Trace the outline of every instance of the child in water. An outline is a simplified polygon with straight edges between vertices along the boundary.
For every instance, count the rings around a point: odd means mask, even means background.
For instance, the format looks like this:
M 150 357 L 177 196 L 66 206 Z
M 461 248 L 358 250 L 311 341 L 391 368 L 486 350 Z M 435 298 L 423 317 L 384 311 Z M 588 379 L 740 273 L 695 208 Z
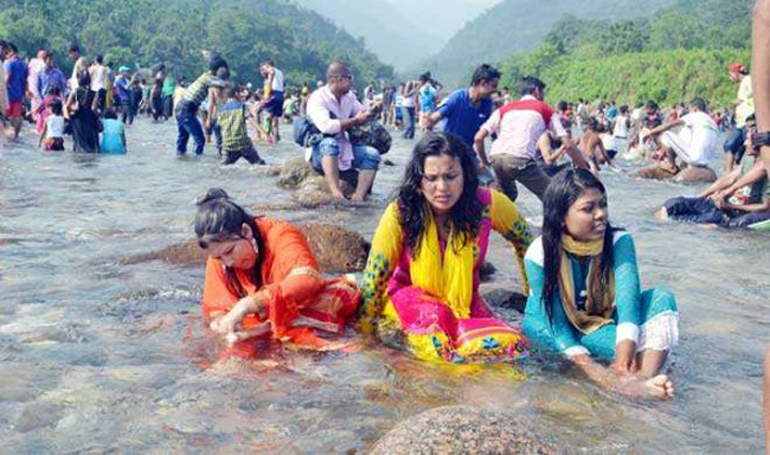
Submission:
M 63 115 L 63 105 L 61 100 L 57 99 L 52 101 L 48 107 L 49 115 L 48 115 L 39 138 L 38 147 L 44 146 L 45 150 L 52 151 L 64 151 L 64 137 L 65 121 Z
M 114 110 L 108 109 L 105 113 L 105 117 L 103 120 L 103 130 L 101 140 L 101 153 L 108 154 L 124 154 L 127 152 L 125 131 L 125 125 L 118 119 L 117 114 Z
M 248 134 L 247 119 L 252 122 L 256 129 L 256 124 L 250 116 L 245 102 L 249 95 L 248 89 L 238 84 L 229 84 L 222 89 L 222 96 L 225 101 L 217 110 L 219 128 L 221 128 L 223 157 L 223 164 L 227 165 L 232 164 L 242 158 L 246 159 L 249 163 L 264 165 L 265 163 L 258 154 Z

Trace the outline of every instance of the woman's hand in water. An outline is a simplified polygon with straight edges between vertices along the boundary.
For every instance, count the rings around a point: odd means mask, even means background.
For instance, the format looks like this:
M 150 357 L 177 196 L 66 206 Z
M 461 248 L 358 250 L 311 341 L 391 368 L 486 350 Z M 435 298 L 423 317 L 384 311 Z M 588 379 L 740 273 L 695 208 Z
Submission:
M 242 321 L 247 315 L 259 312 L 264 306 L 261 299 L 255 295 L 245 297 L 238 301 L 232 309 L 224 315 L 213 320 L 210 325 L 211 329 L 220 334 L 231 334 L 236 332 L 242 330 Z

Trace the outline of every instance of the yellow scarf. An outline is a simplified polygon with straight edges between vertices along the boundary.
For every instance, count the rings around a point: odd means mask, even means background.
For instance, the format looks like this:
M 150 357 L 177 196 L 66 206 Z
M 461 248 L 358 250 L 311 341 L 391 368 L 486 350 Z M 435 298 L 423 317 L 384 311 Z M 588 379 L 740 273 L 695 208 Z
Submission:
M 563 306 L 568 318 L 573 325 L 584 334 L 588 334 L 613 321 L 611 317 L 614 310 L 615 287 L 614 272 L 610 269 L 607 289 L 603 289 L 600 278 L 601 264 L 601 257 L 604 246 L 604 239 L 590 242 L 578 242 L 568 235 L 564 234 L 562 238 L 563 251 L 561 257 L 559 280 L 561 298 Z M 578 310 L 574 295 L 575 289 L 572 272 L 572 268 L 566 253 L 570 253 L 582 257 L 591 257 L 587 289 L 587 298 L 584 310 Z
M 456 318 L 469 318 L 473 291 L 473 275 L 476 258 L 474 253 L 475 241 L 471 238 L 464 246 L 462 236 L 454 232 L 452 227 L 449 234 L 442 264 L 442 259 L 437 226 L 431 210 L 427 209 L 426 228 L 421 237 L 417 253 L 413 254 L 410 269 L 410 273 L 413 285 L 442 300 L 452 311 Z

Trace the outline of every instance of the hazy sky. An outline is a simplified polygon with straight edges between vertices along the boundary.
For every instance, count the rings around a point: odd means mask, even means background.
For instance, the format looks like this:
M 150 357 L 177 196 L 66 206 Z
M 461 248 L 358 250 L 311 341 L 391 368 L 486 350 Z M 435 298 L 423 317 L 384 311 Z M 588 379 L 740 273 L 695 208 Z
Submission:
M 426 19 L 430 17 L 430 33 L 447 38 L 463 26 L 465 22 L 474 19 L 485 9 L 498 3 L 503 0 L 385 0 L 401 12 L 407 14 L 416 19 L 416 23 L 426 23 Z

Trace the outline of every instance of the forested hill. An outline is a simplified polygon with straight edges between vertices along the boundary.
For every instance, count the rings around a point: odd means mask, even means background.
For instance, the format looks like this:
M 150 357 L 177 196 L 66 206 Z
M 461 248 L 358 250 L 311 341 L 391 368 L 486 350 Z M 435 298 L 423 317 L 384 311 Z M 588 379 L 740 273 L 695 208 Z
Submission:
M 465 83 L 465 78 L 477 64 L 484 62 L 497 62 L 516 52 L 531 51 L 541 44 L 555 23 L 566 15 L 572 15 L 578 18 L 605 19 L 615 20 L 651 15 L 659 9 L 673 4 L 675 0 L 506 0 L 491 8 L 457 32 L 438 55 L 426 62 L 426 66 L 431 69 L 448 84 Z
M 101 53 L 116 66 L 152 66 L 165 61 L 177 75 L 193 78 L 206 68 L 200 51 L 211 48 L 227 59 L 236 78 L 246 81 L 259 82 L 258 63 L 266 59 L 273 59 L 291 81 L 313 82 L 323 78 L 327 66 L 334 58 L 351 62 L 358 81 L 393 77 L 393 69 L 381 62 L 356 39 L 338 28 L 327 19 L 288 0 L 164 0 L 0 0 L 0 36 L 17 44 L 25 55 L 32 55 L 40 48 L 53 49 L 62 68 L 70 68 L 66 58 L 66 48 L 70 42 L 78 42 L 88 56 Z
M 736 86 L 726 77 L 727 65 L 736 61 L 750 63 L 751 10 L 754 0 L 679 0 L 674 6 L 661 10 L 650 18 L 614 22 L 567 17 L 557 23 L 537 50 L 527 53 L 514 54 L 500 64 L 503 75 L 502 84 L 514 86 L 522 75 L 536 75 L 548 83 L 548 100 L 555 102 L 560 99 L 574 100 L 579 97 L 595 100 L 600 99 L 636 104 L 651 99 L 664 104 L 688 102 L 694 97 L 706 98 L 715 107 L 729 107 L 735 95 Z

